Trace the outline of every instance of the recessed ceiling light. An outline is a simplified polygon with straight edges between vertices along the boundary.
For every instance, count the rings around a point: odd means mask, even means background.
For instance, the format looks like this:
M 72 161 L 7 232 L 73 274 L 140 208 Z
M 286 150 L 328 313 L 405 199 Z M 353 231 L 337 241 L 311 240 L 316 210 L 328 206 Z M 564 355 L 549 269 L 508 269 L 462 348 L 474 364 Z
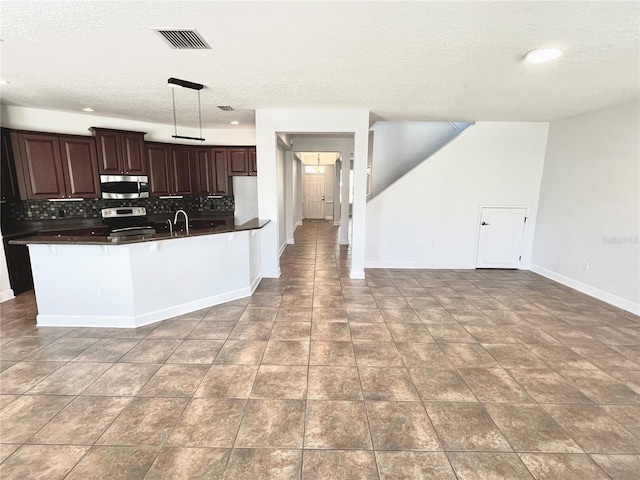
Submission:
M 241 123 L 238 121 L 231 121 L 230 124 L 233 125 L 238 125 Z
M 3 79 L 0 79 L 0 84 L 8 84 L 9 82 Z
M 562 55 L 562 51 L 558 48 L 541 48 L 532 50 L 527 53 L 524 58 L 527 63 L 535 64 L 544 63 L 554 60 L 558 58 Z
M 88 112 L 94 112 L 96 111 L 92 108 L 90 107 L 86 107 L 82 109 L 83 111 Z

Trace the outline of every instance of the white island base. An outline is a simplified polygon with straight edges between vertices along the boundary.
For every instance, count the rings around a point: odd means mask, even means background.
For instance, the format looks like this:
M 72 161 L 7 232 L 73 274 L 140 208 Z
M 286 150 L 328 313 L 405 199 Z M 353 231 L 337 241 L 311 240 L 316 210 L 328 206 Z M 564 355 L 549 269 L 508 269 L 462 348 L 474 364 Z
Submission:
M 138 243 L 104 245 L 76 244 L 28 244 L 32 267 L 38 312 L 37 325 L 42 326 L 134 328 L 251 295 L 261 280 L 260 229 L 195 236 L 188 236 Z

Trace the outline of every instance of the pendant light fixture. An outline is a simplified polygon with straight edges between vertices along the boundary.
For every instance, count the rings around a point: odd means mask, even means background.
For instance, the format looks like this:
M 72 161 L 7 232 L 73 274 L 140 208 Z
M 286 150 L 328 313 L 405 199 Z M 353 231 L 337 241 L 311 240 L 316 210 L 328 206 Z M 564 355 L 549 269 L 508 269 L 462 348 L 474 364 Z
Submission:
M 177 139 L 181 139 L 202 141 L 206 141 L 202 136 L 202 128 L 201 107 L 200 92 L 204 87 L 204 85 L 171 77 L 167 81 L 169 86 L 172 87 L 172 101 L 173 107 L 174 129 L 174 134 L 171 138 Z M 181 136 L 177 134 L 177 124 L 175 98 L 175 88 L 185 88 L 198 91 L 197 92 L 200 137 Z

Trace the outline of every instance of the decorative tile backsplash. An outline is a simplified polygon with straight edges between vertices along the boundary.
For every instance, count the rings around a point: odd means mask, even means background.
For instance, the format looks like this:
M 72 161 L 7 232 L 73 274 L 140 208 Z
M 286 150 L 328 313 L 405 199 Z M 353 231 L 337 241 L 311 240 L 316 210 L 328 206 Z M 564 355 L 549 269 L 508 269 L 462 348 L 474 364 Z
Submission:
M 127 200 L 87 199 L 82 201 L 58 202 L 30 200 L 28 201 L 10 200 L 2 205 L 2 223 L 9 223 L 24 221 L 47 220 L 65 218 L 101 218 L 101 209 L 105 208 L 123 206 L 139 206 L 146 207 L 147 214 L 172 213 L 181 208 L 189 212 L 224 211 L 235 211 L 234 196 L 220 198 L 190 197 L 171 199 L 163 199 L 152 197 L 143 199 Z

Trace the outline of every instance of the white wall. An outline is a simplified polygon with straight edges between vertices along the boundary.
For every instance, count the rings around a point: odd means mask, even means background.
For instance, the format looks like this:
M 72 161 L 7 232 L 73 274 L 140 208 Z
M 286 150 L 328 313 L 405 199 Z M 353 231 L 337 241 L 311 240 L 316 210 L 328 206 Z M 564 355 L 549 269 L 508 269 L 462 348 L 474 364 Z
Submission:
M 366 267 L 411 268 L 446 268 L 475 269 L 479 223 L 478 218 L 480 206 L 521 206 L 529 208 L 529 220 L 526 225 L 522 259 L 522 269 L 529 265 L 548 127 L 547 123 L 478 122 L 467 129 L 457 138 L 367 204 L 365 262 Z
M 169 125 L 129 120 L 121 118 L 108 117 L 92 114 L 74 113 L 14 106 L 1 105 L 0 109 L 2 126 L 8 128 L 82 135 L 91 135 L 88 129 L 92 127 L 112 128 L 116 129 L 147 132 L 144 140 L 171 143 L 202 145 L 200 141 L 176 140 L 170 137 L 174 134 L 174 125 Z M 208 145 L 255 145 L 255 129 L 211 129 L 203 128 L 203 135 Z M 179 135 L 198 136 L 200 131 L 177 126 Z
M 372 126 L 373 134 L 373 151 L 371 157 L 372 172 L 371 185 L 371 195 L 375 196 L 407 172 L 432 154 L 457 135 L 468 124 L 449 122 L 377 122 Z
M 276 184 L 278 199 L 278 243 L 280 254 L 283 251 L 287 243 L 286 233 L 285 202 L 286 201 L 285 194 L 285 151 L 281 143 L 278 142 L 276 157 L 276 164 L 277 180 Z
M 0 303 L 10 299 L 14 298 L 14 293 L 11 288 L 5 254 L 3 239 L 0 231 Z
M 302 225 L 303 213 L 303 198 L 304 166 L 301 161 L 295 159 L 293 172 L 294 182 L 294 188 L 295 188 L 293 197 L 294 205 L 294 224 L 298 226 Z
M 325 182 L 325 219 L 333 219 L 334 201 L 335 165 L 325 165 L 325 172 L 324 176 Z
M 334 226 L 340 225 L 341 218 L 340 215 L 341 211 L 340 194 L 340 174 L 342 167 L 342 160 L 337 160 L 334 165 L 334 182 L 333 193 L 334 191 L 333 200 L 333 222 Z
M 640 247 L 638 241 L 640 227 L 640 104 L 636 101 L 550 123 L 548 143 L 541 189 L 538 222 L 536 227 L 532 269 L 553 279 L 640 315 Z M 583 269 L 584 262 L 589 262 L 588 270 Z

